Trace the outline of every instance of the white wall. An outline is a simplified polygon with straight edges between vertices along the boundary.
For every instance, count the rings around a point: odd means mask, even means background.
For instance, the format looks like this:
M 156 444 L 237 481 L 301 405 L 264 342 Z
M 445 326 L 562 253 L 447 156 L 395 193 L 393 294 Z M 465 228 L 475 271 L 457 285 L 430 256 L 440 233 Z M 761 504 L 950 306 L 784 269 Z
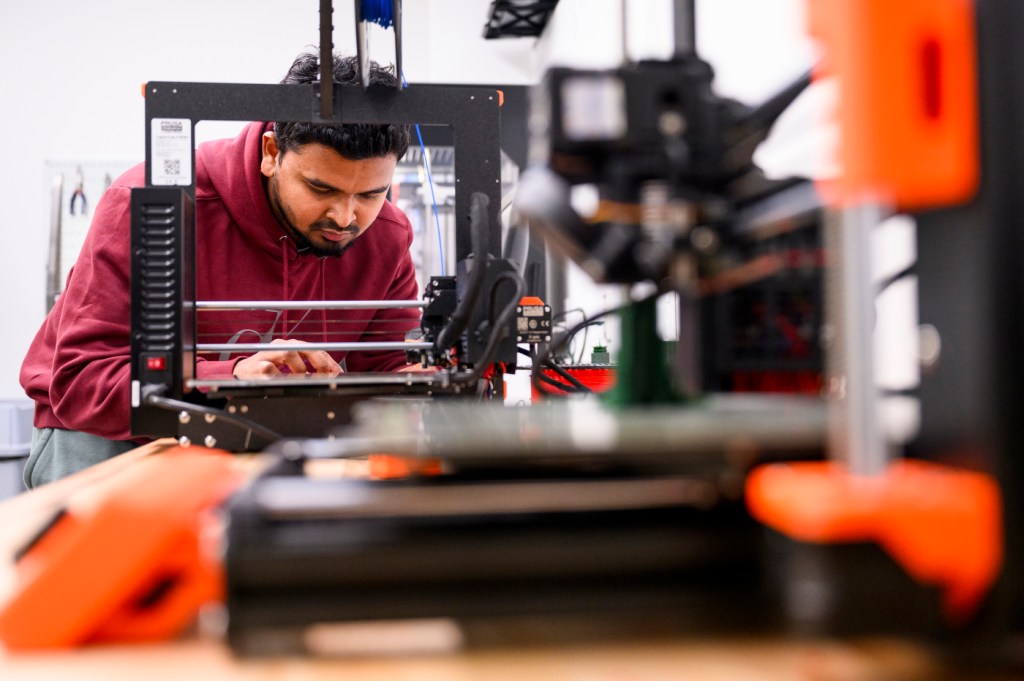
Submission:
M 17 378 L 21 360 L 45 313 L 45 272 L 49 225 L 49 198 L 44 166 L 47 161 L 142 160 L 144 152 L 144 105 L 139 86 L 149 80 L 228 82 L 278 82 L 296 54 L 319 43 L 318 0 L 176 0 L 170 3 L 147 0 L 49 0 L 45 2 L 5 2 L 0 5 L 0 100 L 3 104 L 4 160 L 0 165 L 0 233 L 9 249 L 0 271 L 0 315 L 6 327 L 0 337 L 0 398 L 23 396 Z M 405 4 L 403 47 L 406 75 L 410 82 L 529 82 L 533 72 L 532 40 L 486 41 L 482 38 L 489 0 L 408 0 Z M 355 53 L 352 0 L 335 0 L 335 48 Z M 390 34 L 373 33 L 370 54 L 381 61 L 390 61 L 393 50 Z
M 711 63 L 716 72 L 715 87 L 719 93 L 749 103 L 759 102 L 808 68 L 818 52 L 806 31 L 805 0 L 696 0 L 697 49 L 700 56 Z M 537 46 L 538 69 L 550 65 L 564 65 L 585 68 L 609 68 L 621 64 L 624 52 L 631 59 L 665 59 L 673 53 L 673 0 L 625 0 L 625 31 L 623 27 L 623 0 L 560 0 L 551 22 Z

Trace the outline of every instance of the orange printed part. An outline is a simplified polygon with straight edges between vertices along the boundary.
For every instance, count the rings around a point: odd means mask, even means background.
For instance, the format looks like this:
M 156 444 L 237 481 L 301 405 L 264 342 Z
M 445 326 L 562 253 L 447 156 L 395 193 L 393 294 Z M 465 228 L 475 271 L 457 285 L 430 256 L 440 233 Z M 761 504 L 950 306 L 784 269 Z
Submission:
M 990 476 L 920 461 L 904 460 L 895 462 L 879 476 L 854 475 L 838 462 L 798 462 L 760 466 L 747 477 L 746 500 L 751 516 L 771 528 L 798 541 L 822 544 L 876 542 L 918 582 L 943 588 L 943 610 L 951 623 L 964 623 L 975 611 L 996 580 L 1002 565 L 1002 505 L 998 486 Z
M 218 557 L 203 540 L 209 525 L 209 511 L 240 485 L 243 475 L 226 452 L 173 449 L 138 461 L 124 471 L 71 498 L 63 515 L 17 562 L 14 595 L 0 608 L 0 639 L 10 650 L 66 647 L 99 642 L 151 641 L 171 638 L 188 626 L 203 605 L 223 598 L 223 576 Z
M 977 67 L 973 4 L 972 0 L 809 0 L 809 28 L 823 48 L 823 58 L 815 77 L 836 76 L 838 100 L 835 113 L 840 131 L 839 178 L 821 183 L 822 192 L 829 203 L 847 205 L 867 200 L 883 200 L 905 210 L 960 204 L 970 199 L 977 191 L 980 174 Z
M 519 305 L 524 306 L 544 306 L 545 304 L 543 300 L 539 297 L 535 296 L 524 296 L 519 300 Z
M 442 465 L 440 459 L 423 459 L 384 454 L 376 454 L 368 456 L 369 470 L 369 475 L 374 478 L 385 480 L 406 478 L 414 476 L 433 476 L 440 475 L 442 471 Z

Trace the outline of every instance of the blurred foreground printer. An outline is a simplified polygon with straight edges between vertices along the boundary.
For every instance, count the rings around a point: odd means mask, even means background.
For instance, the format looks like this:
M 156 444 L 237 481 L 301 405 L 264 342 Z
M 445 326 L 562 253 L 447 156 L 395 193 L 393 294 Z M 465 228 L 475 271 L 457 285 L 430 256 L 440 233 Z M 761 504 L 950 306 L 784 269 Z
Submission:
M 656 621 L 703 632 L 720 629 L 951 636 L 958 651 L 1004 659 L 1021 610 L 1019 500 L 1018 360 L 1021 247 L 1017 180 L 1023 162 L 1012 117 L 1024 80 L 1010 37 L 1024 15 L 1011 1 L 888 3 L 832 0 L 811 7 L 812 30 L 825 49 L 822 65 L 758 107 L 746 107 L 714 95 L 711 68 L 693 52 L 693 4 L 676 2 L 676 55 L 668 61 L 631 63 L 604 72 L 553 68 L 532 94 L 531 166 L 519 183 L 515 204 L 522 221 L 598 281 L 627 286 L 628 303 L 607 312 L 623 319 L 615 389 L 598 399 L 556 359 L 575 327 L 530 350 L 535 390 L 545 399 L 525 409 L 447 400 L 360 403 L 351 425 L 326 438 L 289 439 L 273 445 L 281 463 L 230 500 L 226 556 L 230 642 L 242 652 L 303 648 L 313 624 L 452 617 L 470 632 L 488 631 L 484 621 L 543 616 L 586 622 Z M 918 263 L 899 277 L 919 277 L 920 316 L 943 341 L 940 361 L 903 395 L 919 401 L 921 428 L 903 449 L 885 435 L 878 408 L 888 389 L 875 383 L 872 341 L 875 297 L 888 283 L 873 280 L 869 244 L 873 225 L 898 212 L 918 218 Z M 802 178 L 768 181 L 751 161 L 753 149 L 812 77 L 837 80 L 842 177 L 816 185 Z M 312 475 L 321 459 L 390 460 L 387 479 L 339 480 Z M 679 342 L 667 345 L 657 334 L 657 298 L 674 293 Z M 592 215 L 579 215 L 569 198 L 578 183 L 596 186 L 601 199 Z

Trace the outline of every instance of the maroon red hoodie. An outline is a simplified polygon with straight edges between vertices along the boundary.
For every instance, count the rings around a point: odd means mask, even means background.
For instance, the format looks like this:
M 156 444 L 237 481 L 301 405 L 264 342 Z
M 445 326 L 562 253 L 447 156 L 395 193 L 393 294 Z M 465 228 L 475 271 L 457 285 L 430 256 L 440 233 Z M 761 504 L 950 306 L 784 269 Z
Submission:
M 301 253 L 270 212 L 260 172 L 261 138 L 269 124 L 250 123 L 237 138 L 204 143 L 196 151 L 197 300 L 410 300 L 418 297 L 414 268 L 409 253 L 413 233 L 406 215 L 386 201 L 375 223 L 340 257 L 320 258 L 310 253 Z M 36 405 L 34 426 L 79 430 L 112 439 L 129 439 L 130 215 L 130 188 L 144 185 L 144 167 L 140 164 L 116 180 L 101 198 L 77 262 L 69 274 L 66 288 L 36 335 L 21 369 L 20 382 Z M 198 343 L 267 342 L 278 337 L 311 341 L 402 340 L 406 331 L 419 323 L 416 309 L 371 311 L 271 311 L 199 312 L 197 327 Z M 350 371 L 389 371 L 404 365 L 404 353 L 394 352 L 332 353 Z M 197 377 L 229 376 L 239 355 L 224 355 L 198 359 Z

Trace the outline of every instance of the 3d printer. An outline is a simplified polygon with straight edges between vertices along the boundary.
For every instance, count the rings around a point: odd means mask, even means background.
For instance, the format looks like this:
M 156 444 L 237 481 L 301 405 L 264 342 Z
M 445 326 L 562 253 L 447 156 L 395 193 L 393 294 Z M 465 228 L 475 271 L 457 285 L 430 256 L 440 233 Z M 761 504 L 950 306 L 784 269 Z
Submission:
M 517 266 L 500 259 L 499 92 L 479 86 L 408 86 L 399 91 L 335 87 L 333 94 L 323 94 L 317 86 L 298 86 L 150 83 L 146 85 L 147 186 L 132 193 L 132 429 L 138 436 L 174 436 L 220 448 L 253 451 L 287 435 L 320 435 L 347 419 L 348 406 L 357 399 L 376 394 L 441 394 L 475 390 L 485 368 L 499 362 L 514 370 L 516 358 L 512 337 L 514 304 L 525 293 Z M 194 166 L 193 127 L 201 120 L 250 120 L 385 121 L 422 125 L 428 136 L 449 141 L 456 149 L 455 246 L 461 277 L 439 277 L 430 283 L 421 301 L 196 301 L 192 172 L 170 176 L 159 170 L 170 161 L 187 170 Z M 449 352 L 458 351 L 458 365 L 448 372 L 396 375 L 346 373 L 329 381 L 300 375 L 269 382 L 243 382 L 230 378 L 201 381 L 192 376 L 195 355 L 249 353 L 268 348 L 276 319 L 290 310 L 327 310 L 335 337 L 309 346 L 333 352 L 399 350 L 424 365 L 451 364 Z M 424 323 L 420 339 L 397 338 L 374 319 L 374 312 L 391 307 L 422 308 Z M 228 338 L 240 318 L 254 328 L 245 338 Z M 320 108 L 326 96 L 334 96 L 333 107 Z M 375 333 L 387 342 L 372 341 Z

